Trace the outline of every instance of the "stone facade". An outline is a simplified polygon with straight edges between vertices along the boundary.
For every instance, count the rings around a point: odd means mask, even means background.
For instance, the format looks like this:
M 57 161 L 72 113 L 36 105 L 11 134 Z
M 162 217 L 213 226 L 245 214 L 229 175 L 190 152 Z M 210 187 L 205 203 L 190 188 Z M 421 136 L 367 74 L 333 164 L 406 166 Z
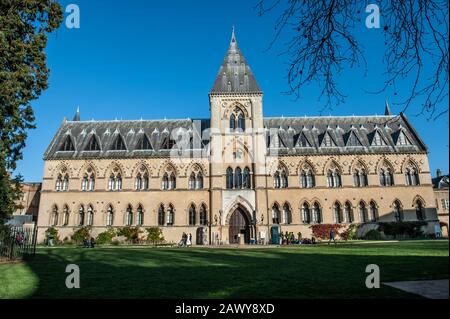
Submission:
M 91 225 L 94 236 L 108 228 L 128 225 L 144 227 L 157 226 L 162 228 L 165 240 L 178 243 L 183 232 L 192 234 L 194 243 L 200 244 L 250 242 L 271 242 L 280 231 L 302 232 L 304 237 L 311 236 L 311 223 L 355 223 L 402 220 L 427 220 L 432 231 L 437 218 L 426 147 L 404 114 L 392 116 L 387 108 L 385 116 L 347 117 L 263 118 L 263 94 L 240 50 L 233 33 L 231 43 L 210 94 L 210 118 L 197 120 L 111 121 L 80 121 L 78 113 L 72 121 L 64 120 L 44 155 L 45 163 L 39 218 L 39 241 L 43 240 L 45 230 L 52 225 L 58 228 L 61 238 L 69 237 L 79 225 Z
M 444 237 L 448 237 L 449 213 L 450 208 L 449 191 L 449 175 L 441 175 L 440 170 L 437 170 L 436 177 L 432 179 L 437 211 L 438 216 L 440 223 L 442 234 Z

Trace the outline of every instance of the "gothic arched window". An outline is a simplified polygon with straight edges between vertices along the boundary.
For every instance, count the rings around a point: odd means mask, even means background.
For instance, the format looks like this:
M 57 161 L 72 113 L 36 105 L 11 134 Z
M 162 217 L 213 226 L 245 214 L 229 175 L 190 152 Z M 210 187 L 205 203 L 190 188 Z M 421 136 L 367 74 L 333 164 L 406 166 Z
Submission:
M 425 220 L 425 213 L 422 201 L 419 198 L 416 202 L 416 216 L 419 221 L 421 221 Z
M 396 200 L 393 205 L 394 211 L 394 215 L 395 221 L 400 222 L 404 221 L 403 220 L 403 214 L 402 207 L 401 203 L 397 200 Z
M 106 224 L 107 226 L 111 226 L 113 225 L 113 221 L 114 217 L 113 207 L 110 205 L 109 207 L 108 205 L 107 216 Z
M 317 224 L 321 223 L 322 219 L 322 215 L 320 206 L 316 201 L 313 205 L 312 215 L 312 219 L 313 223 L 317 223 Z
M 169 205 L 167 217 L 167 225 L 169 226 L 173 226 L 174 224 L 174 209 L 172 205 Z
M 369 205 L 370 217 L 370 221 L 374 222 L 378 220 L 378 209 L 376 203 L 373 201 L 371 201 Z
M 233 131 L 236 129 L 236 119 L 234 114 L 231 114 L 230 119 L 230 130 Z
M 238 117 L 238 129 L 242 131 L 245 131 L 245 119 L 242 113 L 240 113 Z
M 200 225 L 205 226 L 207 225 L 207 212 L 206 208 L 204 204 L 203 203 L 200 207 L 200 213 L 199 211 L 200 217 Z
M 165 215 L 164 206 L 162 205 L 161 204 L 158 210 L 158 224 L 159 226 L 163 226 L 165 221 Z
M 233 169 L 230 167 L 228 167 L 226 173 L 226 188 L 229 189 L 233 189 L 234 183 Z
M 368 214 L 367 210 L 366 205 L 362 200 L 359 204 L 360 221 L 363 223 L 367 222 L 368 220 Z
M 94 211 L 92 206 L 89 206 L 88 209 L 87 224 L 88 226 L 92 226 L 94 222 Z
M 339 202 L 335 202 L 334 207 L 334 218 L 336 223 L 342 223 L 343 221 L 342 215 L 342 211 L 341 204 Z
M 353 210 L 352 205 L 348 202 L 346 202 L 344 206 L 344 222 L 347 223 L 352 223 L 354 221 L 353 214 Z
M 79 221 L 78 225 L 81 226 L 85 225 L 84 224 L 85 215 L 84 206 L 82 206 L 84 205 L 80 206 L 79 211 Z
M 245 167 L 243 177 L 243 188 L 246 189 L 250 189 L 251 187 L 251 178 L 250 169 L 247 167 Z
M 280 213 L 279 208 L 277 204 L 274 204 L 272 208 L 272 223 L 275 224 L 280 224 Z
M 139 205 L 137 211 L 137 224 L 138 226 L 142 226 L 144 223 L 144 216 L 143 209 L 141 205 Z
M 55 205 L 53 208 L 51 219 L 51 225 L 53 226 L 57 226 L 58 224 L 59 215 L 58 211 L 58 207 Z
M 196 225 L 196 210 L 194 205 L 192 204 L 189 208 L 189 225 L 192 225 L 190 226 Z
M 292 222 L 292 218 L 290 206 L 286 203 L 283 207 L 283 223 L 286 224 L 291 224 Z
M 65 205 L 64 208 L 63 215 L 64 213 L 63 220 L 63 226 L 67 226 L 69 223 L 69 219 L 70 215 L 69 213 L 69 209 L 67 205 Z
M 405 175 L 406 185 L 409 186 L 413 186 L 420 185 L 418 172 L 417 171 L 415 167 L 411 164 L 409 164 L 409 165 L 405 170 Z
M 308 203 L 304 202 L 302 206 L 302 222 L 305 224 L 309 224 L 311 223 L 311 219 L 310 208 L 308 204 Z
M 237 189 L 241 189 L 242 187 L 242 171 L 240 167 L 238 167 L 237 169 L 236 167 L 235 178 L 235 188 Z

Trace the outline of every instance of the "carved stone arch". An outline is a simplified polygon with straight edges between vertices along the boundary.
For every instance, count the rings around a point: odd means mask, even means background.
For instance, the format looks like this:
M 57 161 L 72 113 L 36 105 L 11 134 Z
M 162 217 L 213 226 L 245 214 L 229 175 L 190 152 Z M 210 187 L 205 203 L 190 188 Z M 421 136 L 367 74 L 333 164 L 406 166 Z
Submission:
M 242 212 L 247 215 L 248 220 L 252 220 L 252 216 L 253 210 L 252 206 L 246 200 L 239 196 L 235 202 L 228 206 L 226 210 L 226 214 L 224 222 L 225 225 L 229 225 L 230 219 L 232 215 L 236 209 L 241 208 Z M 241 200 L 238 199 L 240 198 Z
M 222 157 L 224 157 L 227 153 L 231 151 L 231 153 L 242 148 L 245 154 L 249 155 L 249 156 L 253 162 L 253 156 L 251 151 L 250 153 L 250 148 L 247 142 L 235 137 L 228 141 L 227 142 L 222 149 Z
M 63 161 L 57 164 L 53 170 L 52 175 L 52 177 L 57 177 L 60 172 L 63 176 L 66 172 L 69 176 L 69 178 L 74 176 L 73 172 L 73 168 L 65 161 Z
M 232 103 L 226 106 L 225 106 L 222 117 L 224 119 L 228 119 L 231 115 L 231 113 L 235 113 L 234 112 L 237 107 L 243 114 L 245 118 L 249 118 L 250 116 L 247 107 L 241 103 L 237 101 L 236 101 Z
M 336 168 L 341 174 L 343 173 L 343 169 L 341 163 L 340 165 L 336 159 L 332 157 L 332 158 L 329 159 L 324 166 L 323 171 L 323 175 L 326 175 L 328 170 L 334 168 Z
M 368 201 L 369 207 L 371 203 L 374 203 L 376 208 L 378 209 L 379 207 L 379 205 L 377 201 L 373 198 L 372 198 Z
M 190 176 L 190 173 L 197 170 L 196 169 L 197 167 L 199 172 L 200 171 L 204 178 L 207 174 L 207 169 L 204 164 L 204 163 L 196 161 L 193 161 L 187 165 L 184 173 L 184 176 Z
M 134 165 L 130 172 L 131 172 L 131 177 L 136 177 L 137 173 L 141 170 L 142 167 L 144 167 L 149 177 L 152 176 L 152 171 L 150 165 L 148 165 L 148 163 L 143 160 L 140 160 Z
M 336 204 L 337 203 L 339 204 L 341 209 L 343 209 L 344 204 L 345 202 L 343 203 L 339 200 L 337 199 L 333 201 L 332 202 L 332 209 Z
M 284 170 L 288 176 L 291 175 L 292 175 L 292 173 L 289 168 L 287 164 L 282 160 L 277 160 L 275 166 L 275 162 L 271 169 L 271 175 L 274 175 L 275 173 L 275 172 Z
M 89 168 L 90 168 L 93 170 L 95 178 L 101 177 L 100 176 L 100 172 L 98 167 L 91 161 L 85 161 L 78 171 L 78 177 L 81 178 L 83 177 L 84 173 L 86 173 Z
M 92 211 L 95 213 L 97 213 L 97 211 L 94 204 L 91 202 L 89 202 L 85 207 L 85 213 L 87 213 L 90 206 L 91 208 L 92 206 Z
M 398 202 L 400 205 L 400 207 L 403 211 L 404 205 L 400 199 L 398 198 L 394 198 L 394 201 L 393 199 L 389 207 L 392 208 L 394 207 L 395 202 Z
M 405 173 L 405 171 L 408 165 L 410 165 L 413 167 L 417 170 L 417 173 L 420 173 L 421 171 L 420 167 L 416 160 L 410 156 L 408 156 L 404 158 L 401 164 L 401 173 Z
M 270 212 L 271 210 L 275 205 L 280 209 L 282 208 L 282 206 L 278 201 L 274 201 L 270 204 L 269 208 Z
M 303 169 L 306 167 L 310 168 L 315 176 L 317 173 L 317 171 L 315 167 L 312 162 L 308 159 L 306 159 L 304 160 L 299 162 L 299 163 L 296 168 L 296 175 L 300 175 L 302 169 Z
M 304 197 L 300 199 L 299 204 L 299 209 L 302 209 L 304 203 L 307 203 L 310 208 L 312 202 L 308 199 L 308 198 Z
M 283 210 L 286 204 L 288 206 L 289 210 L 292 214 L 293 210 L 293 208 L 290 202 L 286 200 L 287 201 L 284 201 L 282 206 L 280 208 Z
M 123 164 L 118 161 L 115 160 L 108 164 L 108 165 L 104 171 L 103 176 L 108 177 L 112 171 L 116 168 L 120 171 L 121 176 L 124 177 L 126 176 L 126 170 Z
M 142 212 L 144 213 L 146 212 L 145 205 L 141 202 L 137 202 L 137 203 L 135 207 L 137 213 L 137 210 L 140 206 L 142 208 Z
M 361 166 L 365 171 L 368 175 L 370 173 L 369 170 L 367 163 L 362 159 L 359 157 L 355 157 L 357 158 L 354 158 L 349 166 L 349 170 L 348 172 L 349 174 L 353 174 L 354 170 L 359 166 Z
M 158 175 L 155 177 L 162 177 L 166 171 L 172 171 L 174 172 L 176 177 L 180 176 L 179 175 L 179 171 L 177 167 L 173 162 L 169 160 L 165 160 L 160 164 L 158 169 L 157 171 Z
M 424 208 L 426 207 L 426 202 L 422 196 L 418 195 L 416 195 L 413 200 L 412 203 L 412 207 L 415 207 L 417 201 L 421 201 L 423 209 Z
M 313 203 L 317 203 L 318 204 L 320 209 L 323 209 L 324 206 L 323 205 L 319 198 L 315 197 L 313 198 L 312 198 L 310 202 L 311 202 L 311 207 L 315 204 Z
M 362 202 L 366 208 L 369 206 L 370 202 L 366 202 L 364 199 L 360 199 L 357 203 L 359 208 L 360 203 L 361 204 Z
M 391 169 L 393 173 L 395 173 L 395 169 L 392 163 L 384 156 L 382 156 L 378 161 L 376 164 L 376 173 L 379 173 L 380 169 L 384 167 L 387 167 Z
M 110 207 L 111 207 L 113 212 L 113 214 L 116 210 L 116 209 L 113 203 L 111 202 L 107 203 L 105 206 L 104 204 L 104 209 L 100 212 L 107 213 L 109 208 Z

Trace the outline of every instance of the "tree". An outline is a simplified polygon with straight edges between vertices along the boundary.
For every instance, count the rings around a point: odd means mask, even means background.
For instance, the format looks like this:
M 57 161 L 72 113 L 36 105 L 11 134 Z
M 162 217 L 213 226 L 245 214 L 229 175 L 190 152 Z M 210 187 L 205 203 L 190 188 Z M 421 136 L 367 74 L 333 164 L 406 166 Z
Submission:
M 367 63 L 364 50 L 355 35 L 358 26 L 365 27 L 366 9 L 367 1 L 359 0 L 259 0 L 256 6 L 260 16 L 276 12 L 275 33 L 269 48 L 285 35 L 288 39 L 283 52 L 289 56 L 288 83 L 289 93 L 299 97 L 304 87 L 314 82 L 320 83 L 321 92 L 320 97 L 326 98 L 326 107 L 344 102 L 346 96 L 339 86 L 336 77 L 346 68 L 363 66 L 367 72 Z M 400 83 L 408 83 L 409 91 L 398 104 L 404 113 L 413 102 L 422 102 L 419 114 L 427 114 L 428 119 L 436 118 L 448 112 L 448 74 L 449 70 L 448 41 L 448 0 L 392 0 L 390 1 L 374 1 L 379 9 L 385 40 L 384 64 L 386 68 L 384 83 L 380 84 L 380 89 L 373 93 L 385 92 L 389 87 L 396 87 Z
M 39 97 L 43 90 L 47 89 L 49 71 L 46 65 L 46 55 L 44 51 L 47 43 L 47 34 L 58 28 L 63 19 L 63 13 L 59 4 L 53 0 L 0 0 L 0 7 L 0 224 L 4 223 L 7 218 L 12 214 L 15 209 L 14 201 L 20 196 L 20 188 L 18 184 L 21 180 L 20 176 L 11 180 L 11 175 L 16 167 L 16 162 L 22 158 L 22 152 L 27 136 L 27 130 L 33 129 L 35 120 L 31 102 Z

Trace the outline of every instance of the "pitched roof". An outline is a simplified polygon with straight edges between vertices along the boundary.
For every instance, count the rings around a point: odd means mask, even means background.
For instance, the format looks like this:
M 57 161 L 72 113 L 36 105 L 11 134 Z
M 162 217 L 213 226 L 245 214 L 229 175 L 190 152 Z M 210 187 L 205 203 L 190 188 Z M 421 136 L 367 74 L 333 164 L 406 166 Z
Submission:
M 251 70 L 238 46 L 233 27 L 233 30 L 230 44 L 222 65 L 219 70 L 212 88 L 209 94 L 238 93 L 262 93 Z
M 398 116 L 341 116 L 319 117 L 273 117 L 264 119 L 264 124 L 267 134 L 267 145 L 269 149 L 274 148 L 274 144 L 269 142 L 272 140 L 270 135 L 276 133 L 276 129 L 289 129 L 294 133 L 285 137 L 292 138 L 294 141 L 284 141 L 283 145 L 296 145 L 293 149 L 279 147 L 277 151 L 279 155 L 288 154 L 342 154 L 391 153 L 414 152 L 426 152 L 427 150 L 417 133 L 412 129 L 406 118 L 402 114 Z M 404 133 L 410 141 L 411 145 L 397 145 L 397 139 L 400 131 Z M 372 142 L 376 131 L 378 132 L 386 145 L 375 146 Z M 327 134 L 337 146 L 335 147 L 325 147 L 322 142 Z M 311 145 L 311 147 L 301 147 L 298 141 L 302 134 L 305 136 Z M 358 139 L 359 143 L 352 145 L 348 141 L 352 133 Z
M 442 176 L 441 176 L 433 178 L 432 179 L 433 188 L 438 189 L 448 189 L 450 184 L 450 179 L 449 181 L 450 175 L 444 175 Z

